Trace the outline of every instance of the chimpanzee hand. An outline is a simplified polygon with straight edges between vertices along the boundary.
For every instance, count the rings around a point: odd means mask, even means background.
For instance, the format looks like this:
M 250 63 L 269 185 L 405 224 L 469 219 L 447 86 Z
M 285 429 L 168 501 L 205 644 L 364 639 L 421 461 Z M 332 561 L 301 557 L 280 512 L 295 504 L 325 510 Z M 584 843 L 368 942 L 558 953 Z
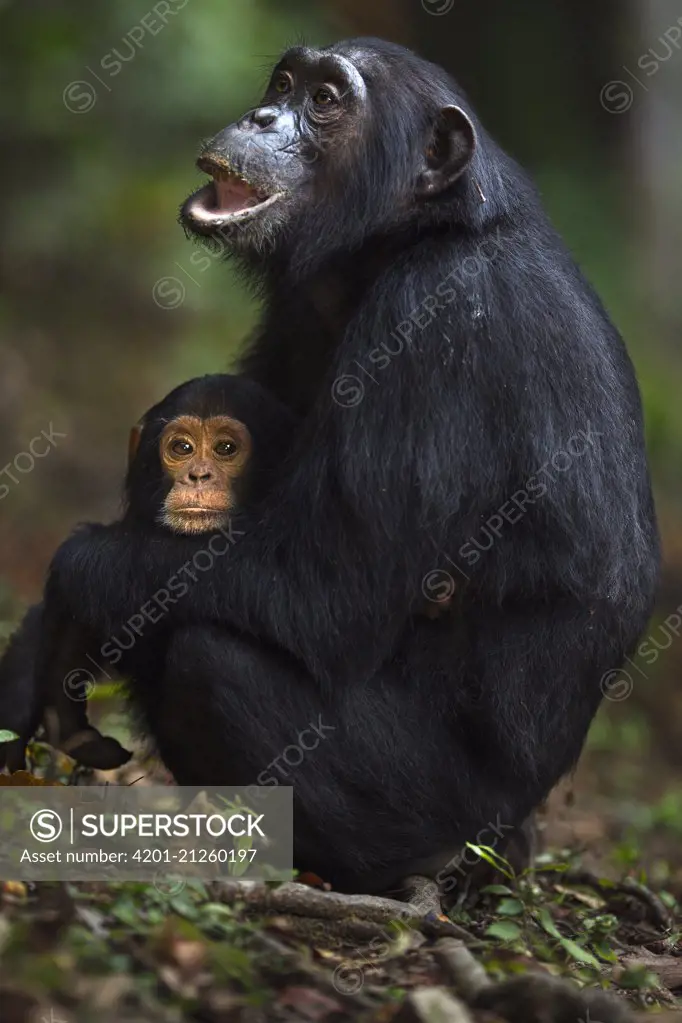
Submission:
M 42 713 L 42 704 L 36 680 L 36 656 L 42 622 L 42 605 L 36 605 L 29 610 L 16 633 L 12 637 L 0 663 L 0 730 L 13 732 L 20 738 L 0 745 L 0 769 L 6 767 L 11 771 L 21 770 L 25 765 L 25 750 L 26 744 L 38 726 Z

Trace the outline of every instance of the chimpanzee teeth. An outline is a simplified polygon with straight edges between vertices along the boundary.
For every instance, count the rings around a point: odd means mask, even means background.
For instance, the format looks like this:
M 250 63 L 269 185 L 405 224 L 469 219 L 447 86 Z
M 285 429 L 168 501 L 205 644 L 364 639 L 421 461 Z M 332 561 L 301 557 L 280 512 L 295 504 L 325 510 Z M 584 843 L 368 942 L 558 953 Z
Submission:
M 225 156 L 214 158 L 208 155 L 200 157 L 198 162 L 200 169 L 211 176 L 216 182 L 232 180 L 240 182 L 255 192 L 258 192 L 257 186 L 243 173 L 234 167 L 229 159 Z
M 221 168 L 215 168 L 212 172 L 212 176 L 217 180 L 226 181 L 232 179 L 237 179 L 251 188 L 256 188 L 245 176 L 238 172 L 231 169 Z

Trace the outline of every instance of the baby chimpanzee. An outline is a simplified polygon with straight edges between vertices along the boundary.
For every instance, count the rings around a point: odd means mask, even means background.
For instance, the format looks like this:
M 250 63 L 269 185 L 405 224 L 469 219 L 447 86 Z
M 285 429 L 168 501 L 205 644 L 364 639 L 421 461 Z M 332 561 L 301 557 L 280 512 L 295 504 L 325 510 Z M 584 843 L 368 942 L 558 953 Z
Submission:
M 148 534 L 151 543 L 158 529 L 184 535 L 223 531 L 246 500 L 256 503 L 265 493 L 290 448 L 297 421 L 291 412 L 259 385 L 247 379 L 230 375 L 210 375 L 182 384 L 146 413 L 139 424 L 131 430 L 123 522 Z M 102 674 L 101 663 L 108 638 L 93 635 L 66 618 L 50 599 L 48 587 L 42 603 L 29 610 L 0 662 L 0 728 L 15 731 L 20 739 L 0 746 L 0 763 L 15 771 L 23 766 L 25 744 L 43 720 L 50 741 L 84 765 L 107 770 L 127 762 L 130 755 L 115 739 L 104 737 L 88 723 L 85 698 L 95 678 Z M 46 629 L 58 638 L 51 645 L 59 654 L 39 673 L 36 654 Z M 125 674 L 131 663 L 119 653 L 115 660 Z

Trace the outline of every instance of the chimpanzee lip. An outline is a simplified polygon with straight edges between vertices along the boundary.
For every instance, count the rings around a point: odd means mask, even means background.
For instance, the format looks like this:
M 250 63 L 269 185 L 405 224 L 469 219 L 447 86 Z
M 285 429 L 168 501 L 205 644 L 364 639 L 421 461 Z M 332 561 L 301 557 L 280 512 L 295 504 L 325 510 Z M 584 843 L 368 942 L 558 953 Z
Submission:
M 224 512 L 228 511 L 230 507 L 230 503 L 223 492 L 217 492 L 212 497 L 206 496 L 201 503 L 191 504 L 191 498 L 185 503 L 180 500 L 176 500 L 169 504 L 169 510 L 177 514 L 213 514 L 216 512 Z
M 279 192 L 270 193 L 260 185 L 253 183 L 223 157 L 205 153 L 198 161 L 199 168 L 212 176 L 213 180 L 189 197 L 183 209 L 183 218 L 199 230 L 211 230 L 250 219 L 276 203 L 283 193 Z
M 164 509 L 159 517 L 159 524 L 175 533 L 201 533 L 211 529 L 219 528 L 229 521 L 230 511 L 223 502 L 221 506 L 211 507 L 202 507 L 182 506 Z

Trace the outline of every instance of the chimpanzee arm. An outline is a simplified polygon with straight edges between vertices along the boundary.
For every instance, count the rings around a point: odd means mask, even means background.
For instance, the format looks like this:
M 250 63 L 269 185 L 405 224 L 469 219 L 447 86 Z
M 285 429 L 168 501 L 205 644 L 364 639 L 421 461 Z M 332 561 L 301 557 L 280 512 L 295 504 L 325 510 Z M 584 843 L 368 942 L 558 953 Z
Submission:
M 15 732 L 19 739 L 0 745 L 0 768 L 6 766 L 12 771 L 23 769 L 25 762 L 25 745 L 43 722 L 48 742 L 66 752 L 83 765 L 101 769 L 112 769 L 126 762 L 131 756 L 115 739 L 103 736 L 90 723 L 87 716 L 87 700 L 96 679 L 87 653 L 96 646 L 93 636 L 47 600 L 29 609 L 0 660 L 0 728 Z M 41 650 L 50 655 L 42 664 Z

